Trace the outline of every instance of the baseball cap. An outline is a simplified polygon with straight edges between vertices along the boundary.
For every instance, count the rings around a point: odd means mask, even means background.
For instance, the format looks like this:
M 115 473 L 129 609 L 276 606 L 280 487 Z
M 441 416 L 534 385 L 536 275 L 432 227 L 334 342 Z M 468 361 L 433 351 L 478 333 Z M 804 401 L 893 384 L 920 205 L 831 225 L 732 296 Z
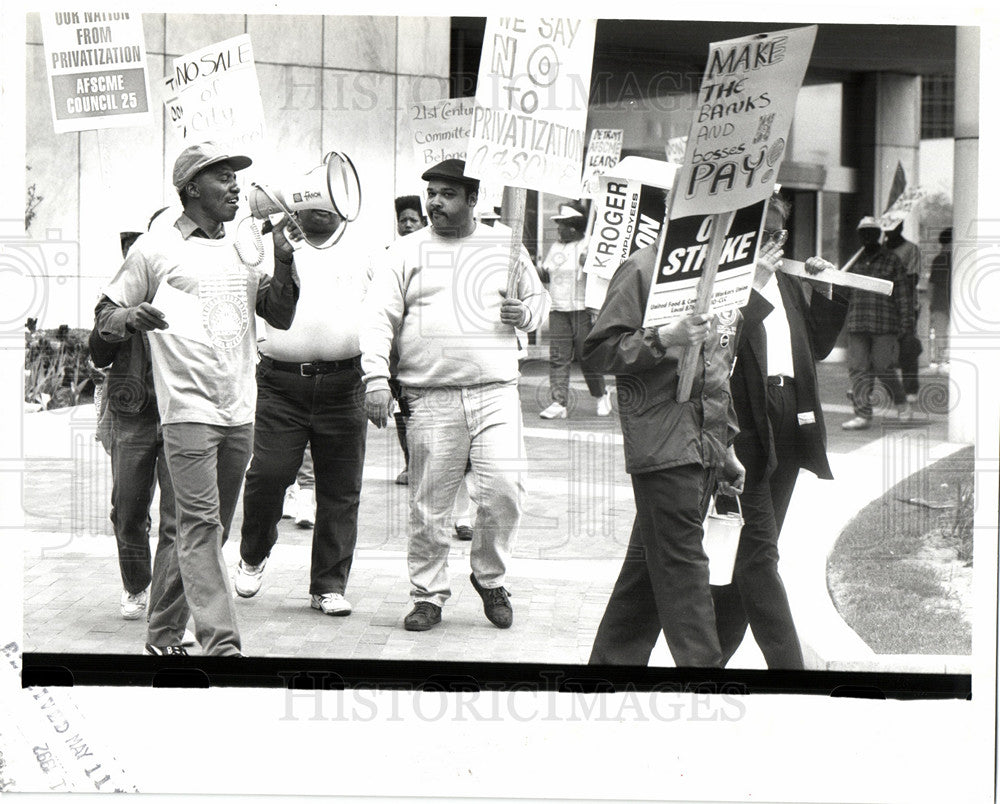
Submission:
M 228 154 L 217 144 L 213 142 L 203 142 L 186 148 L 182 151 L 175 161 L 173 170 L 172 183 L 179 192 L 193 178 L 200 172 L 211 165 L 221 162 L 229 162 L 234 171 L 245 169 L 253 163 L 249 156 Z
M 428 169 L 421 175 L 421 179 L 427 181 L 437 179 L 459 183 L 474 188 L 479 188 L 479 179 L 464 175 L 465 161 L 457 158 L 453 158 L 442 161 Z
M 861 229 L 870 228 L 881 229 L 882 227 L 878 219 L 870 215 L 868 216 L 864 216 L 859 222 L 856 228 L 859 230 Z

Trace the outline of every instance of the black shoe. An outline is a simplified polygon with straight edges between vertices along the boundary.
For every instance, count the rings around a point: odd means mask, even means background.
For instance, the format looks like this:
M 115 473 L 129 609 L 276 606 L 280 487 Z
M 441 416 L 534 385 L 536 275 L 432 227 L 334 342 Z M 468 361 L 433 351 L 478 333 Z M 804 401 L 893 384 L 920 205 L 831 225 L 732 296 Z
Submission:
M 467 525 L 455 525 L 455 535 L 458 540 L 463 541 L 471 541 L 473 538 L 473 529 Z
M 481 586 L 473 573 L 469 575 L 472 584 L 483 600 L 484 604 L 484 612 L 488 620 L 498 628 L 505 629 L 512 625 L 513 613 L 509 600 L 510 594 L 503 586 L 488 589 Z
M 185 656 L 189 655 L 187 651 L 183 646 L 179 645 L 165 646 L 167 647 L 156 646 L 146 643 L 144 650 L 144 655 L 155 656 Z
M 410 631 L 424 631 L 429 630 L 441 622 L 441 607 L 427 601 L 417 601 L 413 609 L 404 619 L 404 629 Z

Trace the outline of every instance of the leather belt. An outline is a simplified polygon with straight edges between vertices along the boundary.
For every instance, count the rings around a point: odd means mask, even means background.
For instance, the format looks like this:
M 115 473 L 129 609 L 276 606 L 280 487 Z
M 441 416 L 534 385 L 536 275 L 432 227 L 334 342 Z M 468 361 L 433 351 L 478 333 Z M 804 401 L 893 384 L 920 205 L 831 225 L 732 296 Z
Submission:
M 310 377 L 332 373 L 360 366 L 360 355 L 350 358 L 333 361 L 314 361 L 302 363 L 287 362 L 275 360 L 262 354 L 260 362 L 265 363 L 275 370 L 297 374 L 304 377 Z
M 782 387 L 788 385 L 794 385 L 794 377 L 790 377 L 786 375 L 773 375 L 767 377 L 767 385 L 769 386 Z

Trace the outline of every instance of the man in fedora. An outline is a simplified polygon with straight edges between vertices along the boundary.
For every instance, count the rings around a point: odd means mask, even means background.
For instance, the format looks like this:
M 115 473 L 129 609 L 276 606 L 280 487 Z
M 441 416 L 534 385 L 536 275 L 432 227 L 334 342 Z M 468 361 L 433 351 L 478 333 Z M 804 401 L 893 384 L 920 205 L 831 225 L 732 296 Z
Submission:
M 585 211 L 578 201 L 559 205 L 558 213 L 550 218 L 558 226 L 558 242 L 552 244 L 539 271 L 542 282 L 547 283 L 551 301 L 551 310 L 549 314 L 550 364 L 550 394 L 552 403 L 538 414 L 544 419 L 565 419 L 569 410 L 569 382 L 572 359 L 581 360 L 584 342 L 591 329 L 591 316 L 585 305 L 585 278 L 583 264 L 586 254 L 584 239 L 587 220 Z M 612 410 L 611 397 L 602 375 L 582 365 L 584 378 L 591 396 L 597 400 L 596 411 L 599 416 L 609 416 Z
M 514 294 L 506 297 L 510 241 L 475 221 L 473 212 L 478 196 L 478 180 L 464 176 L 464 161 L 449 158 L 421 175 L 427 183 L 426 209 L 432 225 L 399 239 L 386 252 L 386 263 L 377 267 L 366 299 L 361 344 L 368 418 L 378 427 L 385 426 L 390 410 L 389 358 L 394 339 L 398 350 L 398 379 L 408 412 L 410 519 L 408 563 L 414 609 L 403 620 L 406 630 L 425 631 L 440 623 L 442 607 L 451 594 L 446 569 L 451 539 L 450 519 L 457 492 L 469 465 L 473 476 L 477 511 L 471 548 L 472 584 L 483 600 L 486 617 L 498 628 L 509 628 L 514 616 L 504 584 L 506 568 L 521 514 L 525 464 L 519 396 L 516 327 L 529 332 L 537 328 L 546 313 L 548 298 L 523 247 L 520 251 Z
M 284 223 L 275 228 L 273 278 L 257 267 L 263 257 L 246 262 L 243 250 L 223 224 L 235 220 L 240 191 L 235 172 L 251 165 L 250 157 L 230 154 L 212 142 L 185 147 L 174 163 L 172 180 L 184 210 L 172 226 L 162 226 L 138 238 L 104 295 L 127 312 L 114 318 L 114 330 L 100 333 L 105 339 L 123 339 L 137 332 L 147 332 L 167 466 L 173 483 L 177 509 L 176 543 L 154 567 L 146 654 L 171 655 L 186 653 L 180 644 L 189 612 L 194 616 L 196 637 L 206 655 L 241 655 L 241 644 L 228 576 L 221 549 L 230 524 L 252 446 L 256 388 L 253 375 L 256 345 L 254 312 L 279 329 L 291 326 L 299 291 L 292 272 L 292 248 L 284 234 Z

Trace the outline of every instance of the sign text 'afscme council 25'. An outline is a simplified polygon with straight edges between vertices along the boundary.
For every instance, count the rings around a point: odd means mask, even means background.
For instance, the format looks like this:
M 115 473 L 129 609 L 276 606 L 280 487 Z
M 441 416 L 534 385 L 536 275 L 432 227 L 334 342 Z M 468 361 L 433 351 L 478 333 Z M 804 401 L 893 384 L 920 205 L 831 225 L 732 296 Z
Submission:
M 151 122 L 145 48 L 141 16 L 123 12 L 47 12 L 40 15 L 49 77 L 53 122 L 56 133 L 144 124 Z

